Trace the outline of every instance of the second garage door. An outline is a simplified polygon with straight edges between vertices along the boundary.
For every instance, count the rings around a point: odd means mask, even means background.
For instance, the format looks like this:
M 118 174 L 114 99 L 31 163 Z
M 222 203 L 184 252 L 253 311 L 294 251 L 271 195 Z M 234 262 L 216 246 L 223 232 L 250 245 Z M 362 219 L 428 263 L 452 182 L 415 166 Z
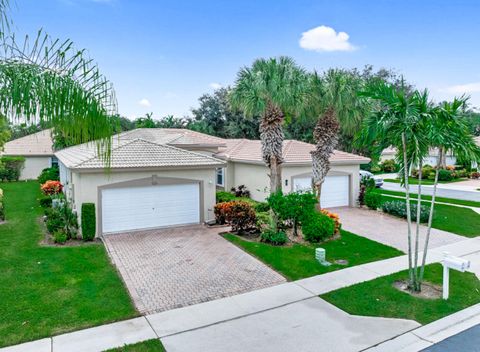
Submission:
M 350 191 L 349 184 L 349 177 L 346 175 L 342 175 L 338 176 L 327 176 L 322 186 L 321 199 L 321 204 L 322 208 L 327 208 L 343 206 L 349 206 L 349 195 Z M 312 181 L 311 177 L 299 177 L 293 179 L 294 187 L 294 191 L 307 190 L 311 190 Z
M 120 232 L 143 229 L 178 225 L 195 224 L 200 222 L 200 195 L 198 183 L 189 183 L 187 184 L 159 185 L 142 187 L 118 188 L 106 189 L 102 190 L 102 233 Z

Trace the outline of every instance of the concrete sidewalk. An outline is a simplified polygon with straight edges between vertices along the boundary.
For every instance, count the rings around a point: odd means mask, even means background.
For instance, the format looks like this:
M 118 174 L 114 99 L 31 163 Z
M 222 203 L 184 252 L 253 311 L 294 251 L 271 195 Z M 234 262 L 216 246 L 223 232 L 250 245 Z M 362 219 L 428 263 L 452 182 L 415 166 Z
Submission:
M 351 316 L 320 299 L 317 295 L 403 270 L 407 268 L 407 255 L 385 260 L 357 266 L 301 280 L 204 303 L 74 332 L 2 349 L 0 351 L 5 352 L 31 351 L 40 352 L 91 352 L 100 351 L 153 338 L 160 338 L 169 352 L 178 351 L 201 351 L 206 349 L 211 352 L 224 351 L 226 346 L 231 350 L 283 351 L 292 350 L 292 342 L 296 350 L 303 351 L 332 350 L 355 351 L 379 344 L 386 340 L 392 339 L 417 327 L 418 323 L 409 320 L 375 318 Z M 447 251 L 453 255 L 480 259 L 475 253 L 480 252 L 480 239 L 474 238 L 429 250 L 428 263 L 441 261 L 443 252 Z

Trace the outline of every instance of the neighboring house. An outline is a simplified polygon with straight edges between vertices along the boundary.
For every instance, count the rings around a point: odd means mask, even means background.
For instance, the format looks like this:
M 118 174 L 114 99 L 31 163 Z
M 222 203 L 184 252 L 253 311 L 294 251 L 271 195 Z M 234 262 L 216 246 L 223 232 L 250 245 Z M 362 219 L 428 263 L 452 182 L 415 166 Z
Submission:
M 428 165 L 435 166 L 438 164 L 439 152 L 437 148 L 433 148 L 429 150 L 429 155 L 424 158 L 423 163 L 424 165 Z M 397 151 L 397 148 L 390 147 L 383 150 L 380 157 L 380 162 L 387 160 L 395 160 Z M 456 165 L 456 158 L 451 152 L 447 152 L 445 156 L 445 165 Z
M 57 163 L 57 159 L 54 155 L 53 146 L 53 142 L 51 134 L 51 129 L 48 129 L 7 142 L 4 146 L 4 149 L 2 155 L 7 156 L 23 156 L 25 159 L 24 167 L 21 172 L 20 178 L 21 180 L 36 179 L 40 174 L 42 170 L 51 166 Z
M 95 143 L 84 144 L 64 149 L 54 154 L 59 158 L 60 176 L 67 197 L 72 203 L 80 218 L 81 205 L 88 202 L 96 204 L 97 222 L 97 234 L 210 222 L 214 221 L 215 192 L 218 187 L 228 189 L 241 184 L 246 185 L 251 192 L 253 199 L 264 200 L 268 193 L 268 170 L 262 161 L 260 141 L 244 140 L 227 140 L 192 131 L 180 129 L 137 129 L 114 136 L 110 161 L 110 170 L 105 170 L 105 162 L 99 157 Z M 322 206 L 355 206 L 358 193 L 360 163 L 369 163 L 369 159 L 352 154 L 336 151 L 331 159 L 332 169 L 328 175 L 322 190 Z M 311 189 L 311 161 L 310 152 L 315 146 L 297 141 L 285 141 L 284 149 L 283 180 L 284 191 Z
M 257 140 L 235 139 L 237 140 L 226 140 L 227 146 L 220 149 L 216 157 L 227 161 L 227 168 L 223 172 L 223 177 L 218 176 L 217 185 L 223 187 L 227 190 L 238 185 L 246 185 L 249 190 L 253 199 L 259 201 L 264 201 L 269 193 L 269 170 L 263 162 L 261 152 L 261 142 Z M 359 181 L 359 165 L 368 163 L 370 159 L 353 154 L 339 151 L 335 151 L 330 159 L 331 169 L 326 178 L 322 187 L 321 198 L 321 207 L 355 206 L 358 197 Z M 294 140 L 285 140 L 283 146 L 282 183 L 282 189 L 284 193 L 303 190 L 312 190 L 312 164 L 310 152 L 314 150 L 314 145 Z

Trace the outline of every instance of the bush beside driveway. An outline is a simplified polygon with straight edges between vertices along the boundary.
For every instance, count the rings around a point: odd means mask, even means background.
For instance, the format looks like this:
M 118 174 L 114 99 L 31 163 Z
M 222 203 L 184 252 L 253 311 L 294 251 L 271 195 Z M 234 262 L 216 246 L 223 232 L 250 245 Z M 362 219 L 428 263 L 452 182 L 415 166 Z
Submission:
M 92 244 L 74 247 L 43 247 L 38 244 L 43 237 L 38 221 L 42 213 L 37 200 L 40 195 L 38 182 L 18 182 L 3 184 L 7 223 L 0 225 L 0 281 L 2 285 L 0 292 L 0 347 L 87 327 L 129 318 L 137 315 L 129 296 L 116 271 L 111 264 L 102 244 Z

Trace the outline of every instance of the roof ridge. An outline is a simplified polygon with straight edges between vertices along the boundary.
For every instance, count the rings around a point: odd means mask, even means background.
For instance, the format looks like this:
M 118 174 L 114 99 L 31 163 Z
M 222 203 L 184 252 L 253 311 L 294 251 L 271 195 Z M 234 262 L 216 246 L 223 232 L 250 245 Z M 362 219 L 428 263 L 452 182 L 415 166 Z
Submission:
M 157 143 L 152 141 L 145 140 L 141 138 L 137 138 L 136 140 L 140 140 L 154 145 L 160 146 L 174 150 L 180 151 L 185 153 L 203 157 L 216 161 L 222 162 L 222 161 L 214 157 L 200 153 L 195 152 L 181 148 L 176 147 L 168 144 Z
M 119 140 L 118 143 L 120 143 L 116 146 L 111 148 L 111 153 L 115 150 L 117 150 L 123 147 L 136 141 L 138 138 L 137 139 L 123 140 Z M 81 166 L 81 165 L 86 163 L 98 157 L 97 153 L 97 149 L 94 149 L 94 155 L 82 161 L 74 166 L 75 167 Z M 95 141 L 89 141 L 91 142 L 83 143 L 85 144 L 92 143 Z M 113 136 L 112 139 L 113 141 Z

